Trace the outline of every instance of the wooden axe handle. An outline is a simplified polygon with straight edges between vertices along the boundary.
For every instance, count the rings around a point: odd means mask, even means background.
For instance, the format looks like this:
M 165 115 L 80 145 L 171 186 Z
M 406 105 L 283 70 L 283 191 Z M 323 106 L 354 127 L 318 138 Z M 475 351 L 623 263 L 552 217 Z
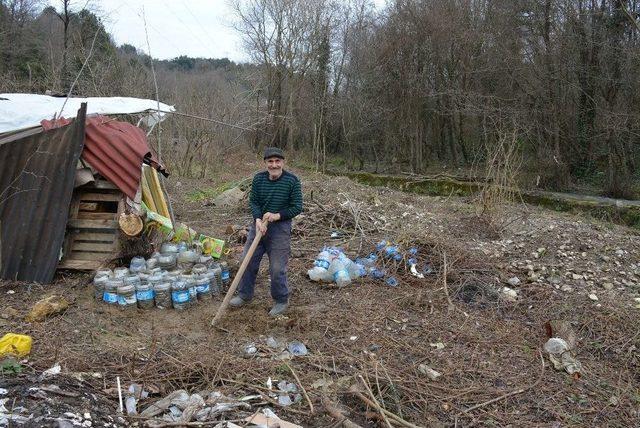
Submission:
M 221 319 L 229 304 L 229 302 L 232 298 L 251 258 L 263 235 L 260 231 L 256 229 L 256 234 L 242 262 L 226 295 L 215 316 L 211 322 L 211 326 L 215 326 L 217 322 Z

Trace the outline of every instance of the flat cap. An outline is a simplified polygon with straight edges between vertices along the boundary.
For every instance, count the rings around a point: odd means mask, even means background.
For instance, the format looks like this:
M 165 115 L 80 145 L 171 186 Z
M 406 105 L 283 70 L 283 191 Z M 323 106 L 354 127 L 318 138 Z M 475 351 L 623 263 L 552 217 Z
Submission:
M 269 147 L 265 149 L 263 159 L 266 159 L 265 160 L 269 158 L 276 157 L 283 159 L 285 159 L 283 151 L 279 148 L 275 147 Z

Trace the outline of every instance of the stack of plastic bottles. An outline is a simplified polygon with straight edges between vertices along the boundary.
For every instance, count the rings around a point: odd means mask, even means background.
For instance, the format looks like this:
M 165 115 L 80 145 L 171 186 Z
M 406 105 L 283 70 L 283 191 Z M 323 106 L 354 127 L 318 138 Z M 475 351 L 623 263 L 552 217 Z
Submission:
M 219 295 L 224 286 L 228 285 L 229 275 L 227 264 L 214 261 L 210 256 L 202 255 L 198 248 L 190 248 L 186 242 L 177 243 L 163 243 L 160 250 L 146 260 L 142 257 L 133 257 L 129 267 L 118 267 L 113 270 L 107 269 L 97 271 L 93 281 L 95 299 L 104 303 L 116 305 L 123 309 L 135 308 L 148 309 L 155 307 L 161 309 L 171 308 L 183 310 Z
M 432 270 L 428 263 L 424 263 L 421 270 L 418 269 L 418 250 L 414 247 L 404 250 L 400 245 L 384 240 L 376 244 L 375 250 L 365 257 L 359 257 L 352 261 L 337 247 L 324 247 L 316 257 L 313 267 L 307 272 L 310 279 L 314 281 L 334 282 L 339 286 L 344 286 L 348 284 L 354 279 L 365 275 L 377 280 L 382 280 L 389 286 L 396 287 L 399 283 L 396 274 L 408 273 L 421 279 L 427 274 L 431 274 Z
M 330 282 L 334 282 L 340 287 L 348 285 L 352 280 L 364 275 L 366 273 L 364 266 L 356 263 L 346 256 L 342 250 L 336 247 L 324 247 L 321 252 L 317 255 L 314 265 L 308 272 L 309 278 L 314 281 Z

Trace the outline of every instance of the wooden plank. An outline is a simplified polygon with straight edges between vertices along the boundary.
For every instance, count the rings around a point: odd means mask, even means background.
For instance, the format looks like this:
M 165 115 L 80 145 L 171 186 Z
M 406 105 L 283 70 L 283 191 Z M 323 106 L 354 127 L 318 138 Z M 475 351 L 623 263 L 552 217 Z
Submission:
M 119 226 L 117 220 L 105 220 L 83 219 L 71 219 L 68 221 L 68 225 L 70 228 L 83 229 L 117 229 Z
M 150 210 L 155 211 L 153 212 L 158 212 L 150 190 L 148 181 L 147 177 L 145 173 L 143 173 L 141 178 L 142 198 L 144 202 Z M 142 170 L 145 171 L 145 169 Z
M 105 201 L 118 202 L 122 197 L 122 195 L 118 193 L 100 193 L 89 192 L 80 194 L 80 199 L 82 202 L 93 201 Z
M 157 173 L 156 169 L 149 167 L 144 168 L 148 171 L 148 175 L 150 179 L 149 184 L 149 188 L 153 197 L 155 205 L 159 209 L 158 213 L 166 217 L 166 218 L 170 218 L 167 204 L 164 197 Z
M 87 242 L 80 242 L 75 239 L 71 247 L 72 251 L 85 251 L 103 253 L 113 253 L 114 251 L 115 243 L 109 243 Z
M 98 204 L 94 202 L 93 203 L 87 202 L 80 202 L 79 205 L 79 211 L 96 211 L 98 207 Z
M 101 261 L 103 262 L 108 261 L 114 258 L 117 255 L 113 253 L 100 253 L 80 251 L 73 251 L 70 255 L 70 259 L 75 260 L 86 260 Z
M 76 217 L 79 210 L 79 206 L 80 202 L 78 193 L 77 195 L 75 192 L 72 196 L 72 199 L 70 205 L 69 218 L 74 218 Z
M 79 241 L 102 242 L 107 243 L 114 242 L 116 238 L 115 232 L 95 233 L 94 232 L 76 231 L 74 230 L 75 233 L 72 233 L 75 241 Z
M 107 220 L 116 220 L 116 213 L 102 212 L 94 212 L 80 211 L 77 216 L 77 219 L 86 219 Z
M 105 263 L 101 261 L 80 260 L 68 259 L 64 259 L 58 266 L 59 269 L 87 270 L 96 270 L 102 266 Z

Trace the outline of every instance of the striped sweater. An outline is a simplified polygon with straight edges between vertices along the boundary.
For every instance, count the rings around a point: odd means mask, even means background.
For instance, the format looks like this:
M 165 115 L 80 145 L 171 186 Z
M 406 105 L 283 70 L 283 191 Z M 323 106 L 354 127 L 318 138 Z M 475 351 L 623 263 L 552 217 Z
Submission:
M 277 180 L 270 180 L 268 172 L 264 171 L 256 174 L 253 179 L 250 197 L 250 206 L 254 220 L 263 216 L 266 212 L 279 213 L 282 220 L 287 220 L 296 216 L 302 212 L 303 202 L 300 180 L 293 174 L 284 170 Z

